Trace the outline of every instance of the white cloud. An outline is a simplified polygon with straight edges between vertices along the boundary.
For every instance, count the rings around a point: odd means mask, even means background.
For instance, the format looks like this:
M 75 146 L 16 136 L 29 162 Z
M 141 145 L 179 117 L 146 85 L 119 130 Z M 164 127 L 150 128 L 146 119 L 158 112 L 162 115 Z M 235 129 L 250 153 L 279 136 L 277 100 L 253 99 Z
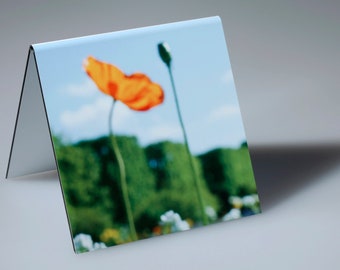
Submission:
M 61 115 L 60 121 L 65 130 L 69 130 L 70 140 L 76 140 L 93 137 L 99 135 L 108 133 L 108 120 L 110 108 L 112 104 L 112 99 L 104 95 L 96 99 L 93 103 L 84 105 L 77 109 L 72 111 L 70 110 L 63 112 Z M 131 110 L 124 105 L 119 102 L 115 104 L 113 119 L 114 125 L 114 129 L 120 129 L 122 125 L 127 125 L 128 119 L 132 113 Z
M 213 122 L 226 119 L 233 116 L 241 114 L 238 106 L 234 105 L 226 105 L 224 106 L 219 107 L 212 111 L 211 112 L 208 116 L 208 120 L 209 122 Z
M 98 89 L 96 85 L 90 80 L 88 79 L 79 84 L 71 84 L 62 89 L 63 93 L 65 93 L 68 95 L 75 97 L 90 97 L 95 95 L 98 91 Z
M 66 111 L 61 114 L 61 123 L 67 128 L 78 128 L 88 124 L 99 119 L 103 118 L 103 115 L 107 115 L 110 107 L 110 99 L 102 97 L 97 99 L 94 103 L 84 105 L 77 110 L 73 111 Z
M 150 128 L 148 131 L 147 140 L 150 142 L 154 142 L 166 140 L 173 140 L 177 141 L 181 139 L 182 137 L 182 133 L 181 129 L 179 125 L 169 124 L 162 124 Z
M 221 81 L 225 84 L 229 85 L 230 84 L 234 84 L 234 80 L 232 70 L 230 69 L 226 71 L 221 77 Z
M 120 129 L 125 128 L 130 126 L 130 121 L 129 121 L 135 112 L 129 108 L 124 104 L 120 102 L 116 102 L 114 110 L 114 114 L 113 118 L 114 126 L 115 129 L 119 128 Z

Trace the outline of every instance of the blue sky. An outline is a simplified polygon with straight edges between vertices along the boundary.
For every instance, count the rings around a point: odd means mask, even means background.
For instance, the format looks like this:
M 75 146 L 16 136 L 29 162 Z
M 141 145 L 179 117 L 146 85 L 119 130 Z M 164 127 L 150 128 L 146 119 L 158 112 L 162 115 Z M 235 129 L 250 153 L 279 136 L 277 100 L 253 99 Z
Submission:
M 142 146 L 164 140 L 183 142 L 183 137 L 176 110 L 168 70 L 158 55 L 157 44 L 161 42 L 167 42 L 171 48 L 173 74 L 191 151 L 196 154 L 205 152 L 217 147 L 236 147 L 245 140 L 245 136 L 222 26 L 218 17 L 204 19 L 98 35 L 34 45 L 36 56 L 47 112 L 52 133 L 61 136 L 65 140 L 70 142 L 97 137 L 108 134 L 108 116 L 112 98 L 100 92 L 82 68 L 83 61 L 90 55 L 98 59 L 115 65 L 127 74 L 142 72 L 149 76 L 151 80 L 161 85 L 165 94 L 164 103 L 145 112 L 133 111 L 120 102 L 116 105 L 113 118 L 113 125 L 115 134 L 136 136 Z

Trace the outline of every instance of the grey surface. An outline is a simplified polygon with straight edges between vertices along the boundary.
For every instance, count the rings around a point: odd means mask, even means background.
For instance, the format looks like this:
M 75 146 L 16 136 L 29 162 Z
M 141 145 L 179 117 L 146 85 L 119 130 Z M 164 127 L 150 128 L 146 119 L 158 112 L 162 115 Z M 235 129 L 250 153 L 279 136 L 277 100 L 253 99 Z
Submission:
M 340 141 L 339 71 L 340 55 L 340 1 L 226 1 L 136 1 L 61 1 L 13 0 L 0 2 L 0 36 L 1 40 L 0 89 L 0 178 L 4 178 L 14 127 L 28 48 L 30 44 L 73 37 L 209 16 L 218 15 L 222 18 L 248 139 L 254 160 L 254 166 L 264 213 L 260 215 L 168 237 L 162 237 L 82 255 L 74 255 L 72 248 L 61 193 L 56 173 L 6 180 L 0 179 L 0 269 L 185 269 L 336 269 L 340 267 L 340 220 L 339 216 L 340 194 L 340 184 L 339 151 L 334 148 Z
M 0 186 L 1 223 L 0 238 L 2 243 L 0 247 L 0 269 L 156 269 L 269 269 L 283 270 L 290 269 L 337 269 L 340 265 L 340 233 L 339 204 L 340 150 L 319 149 L 311 150 L 255 150 L 251 151 L 262 204 L 263 214 L 168 236 L 154 238 L 90 253 L 75 255 L 72 248 L 60 189 L 56 173 L 5 181 Z

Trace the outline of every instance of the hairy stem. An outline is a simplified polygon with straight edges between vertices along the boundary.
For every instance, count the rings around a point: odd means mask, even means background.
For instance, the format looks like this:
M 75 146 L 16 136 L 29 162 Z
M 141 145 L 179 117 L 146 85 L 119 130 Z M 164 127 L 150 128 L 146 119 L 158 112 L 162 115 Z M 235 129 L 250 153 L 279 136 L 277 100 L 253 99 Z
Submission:
M 185 145 L 189 160 L 190 165 L 192 172 L 194 180 L 195 187 L 198 199 L 202 220 L 204 225 L 207 225 L 209 222 L 207 216 L 205 212 L 205 207 L 202 194 L 201 186 L 200 186 L 198 174 L 197 169 L 194 163 L 194 159 L 191 153 L 188 143 L 187 135 L 182 117 L 178 99 L 175 85 L 172 73 L 171 64 L 167 65 L 169 73 L 175 101 L 179 120 L 182 129 L 184 140 Z
M 118 146 L 116 138 L 113 132 L 112 122 L 114 107 L 116 101 L 114 98 L 112 104 L 110 111 L 109 118 L 109 139 L 114 153 L 116 158 L 119 170 L 119 175 L 122 193 L 126 212 L 130 231 L 131 239 L 134 240 L 138 240 L 138 239 L 134 223 L 133 215 L 132 213 L 131 206 L 128 194 L 128 189 L 126 179 L 126 174 L 124 161 Z

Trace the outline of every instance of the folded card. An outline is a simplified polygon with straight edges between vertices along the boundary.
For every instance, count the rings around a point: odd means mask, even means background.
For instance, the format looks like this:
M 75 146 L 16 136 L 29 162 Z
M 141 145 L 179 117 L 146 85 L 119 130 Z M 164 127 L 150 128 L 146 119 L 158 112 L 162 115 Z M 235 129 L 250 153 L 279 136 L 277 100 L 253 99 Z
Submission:
M 63 193 L 74 249 L 78 253 L 171 233 L 188 230 L 217 222 L 231 220 L 259 213 L 260 206 L 245 134 L 221 21 L 218 17 L 206 18 L 162 25 L 32 45 L 29 54 L 9 163 L 7 177 L 11 177 L 48 170 L 57 169 Z

